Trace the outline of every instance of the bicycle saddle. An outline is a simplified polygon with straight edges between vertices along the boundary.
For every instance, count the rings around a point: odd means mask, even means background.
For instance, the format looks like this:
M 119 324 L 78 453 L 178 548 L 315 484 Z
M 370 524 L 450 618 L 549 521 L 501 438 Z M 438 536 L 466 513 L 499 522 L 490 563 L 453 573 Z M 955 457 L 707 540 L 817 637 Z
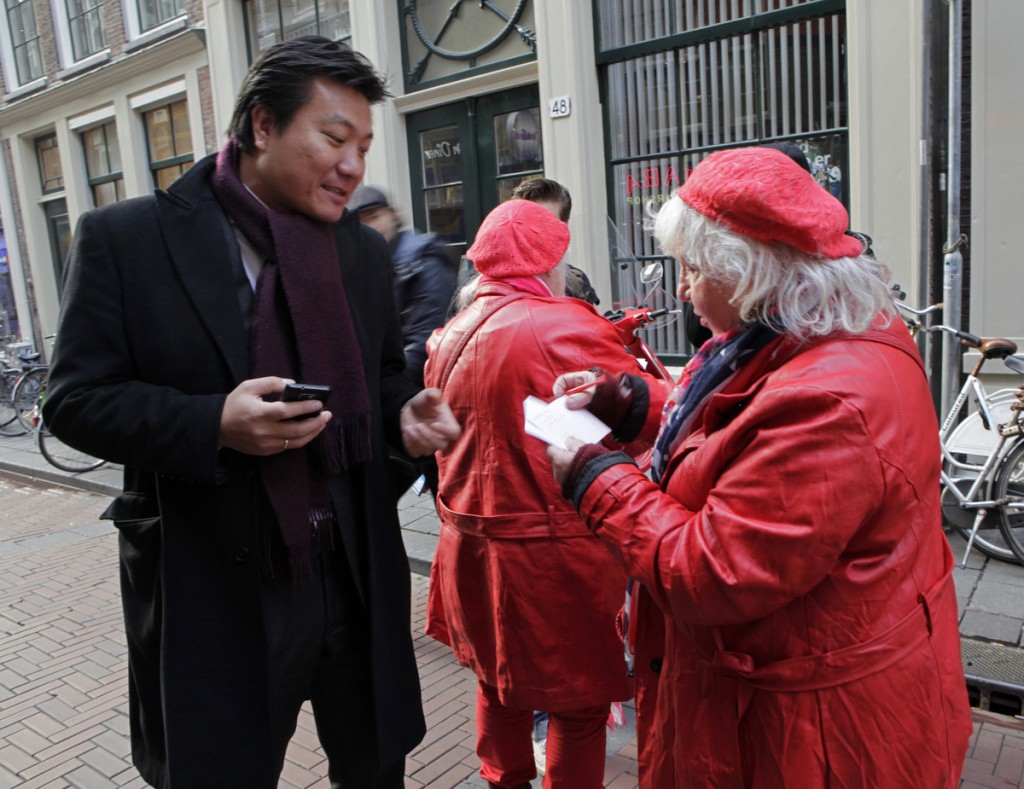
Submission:
M 1005 358 L 1014 354 L 1017 352 L 1017 345 L 1013 341 L 1003 338 L 986 338 L 981 340 L 978 348 L 985 358 Z

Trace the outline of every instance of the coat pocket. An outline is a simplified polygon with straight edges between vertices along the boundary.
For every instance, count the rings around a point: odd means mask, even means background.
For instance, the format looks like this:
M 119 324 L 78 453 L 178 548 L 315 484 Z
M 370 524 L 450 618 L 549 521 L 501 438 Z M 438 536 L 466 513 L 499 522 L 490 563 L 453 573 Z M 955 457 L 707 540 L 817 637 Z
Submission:
M 160 605 L 161 522 L 157 500 L 154 495 L 126 492 L 115 498 L 100 517 L 112 521 L 119 532 L 120 569 L 123 603 L 129 639 L 148 646 L 159 630 Z

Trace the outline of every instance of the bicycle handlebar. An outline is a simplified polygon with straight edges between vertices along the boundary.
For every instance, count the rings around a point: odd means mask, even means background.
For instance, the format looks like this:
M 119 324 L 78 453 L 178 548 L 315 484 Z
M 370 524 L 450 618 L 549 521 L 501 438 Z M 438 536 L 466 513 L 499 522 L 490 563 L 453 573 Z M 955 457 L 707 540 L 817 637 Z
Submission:
M 924 327 L 919 327 L 926 332 L 940 331 L 954 335 L 965 345 L 978 349 L 983 344 L 983 339 L 970 333 L 941 324 Z
M 895 303 L 898 309 L 902 312 L 909 313 L 918 317 L 922 317 L 935 312 L 941 312 L 944 307 L 943 303 L 934 304 L 920 310 L 915 309 L 900 301 L 896 300 Z

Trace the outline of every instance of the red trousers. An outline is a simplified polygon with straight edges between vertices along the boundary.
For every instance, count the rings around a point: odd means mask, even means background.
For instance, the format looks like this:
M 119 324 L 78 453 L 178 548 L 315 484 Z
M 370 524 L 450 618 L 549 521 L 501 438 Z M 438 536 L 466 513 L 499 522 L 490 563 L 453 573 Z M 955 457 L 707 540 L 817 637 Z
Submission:
M 606 727 L 610 705 L 606 705 L 570 711 L 549 712 L 544 789 L 602 789 L 605 763 Z M 506 708 L 500 703 L 496 689 L 480 681 L 478 688 L 476 709 L 477 721 L 477 753 L 481 761 L 480 775 L 492 786 L 512 788 L 527 785 L 536 775 L 532 745 L 533 711 Z

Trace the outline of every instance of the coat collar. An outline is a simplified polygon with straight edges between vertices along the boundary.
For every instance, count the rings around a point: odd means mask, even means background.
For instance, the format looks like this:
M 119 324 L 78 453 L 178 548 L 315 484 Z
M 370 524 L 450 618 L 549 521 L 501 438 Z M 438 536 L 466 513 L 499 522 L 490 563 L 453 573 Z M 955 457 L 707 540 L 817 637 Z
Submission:
M 240 253 L 234 230 L 208 184 L 216 164 L 216 154 L 211 154 L 198 162 L 166 191 L 158 191 L 156 197 L 158 219 L 169 255 L 191 300 L 230 370 L 236 384 L 248 378 L 250 373 L 250 343 L 247 316 L 243 315 L 236 292 L 235 264 L 241 266 Z M 347 235 L 350 243 L 359 230 L 358 217 L 347 210 L 335 229 L 337 239 Z M 346 288 L 356 274 L 356 260 L 339 255 Z
M 241 255 L 231 226 L 209 187 L 209 179 L 215 166 L 216 155 L 212 154 L 198 162 L 165 192 L 157 191 L 156 198 L 158 219 L 171 260 L 191 300 L 230 370 L 236 384 L 248 378 L 250 363 L 249 337 L 236 293 L 236 285 L 231 261 Z

